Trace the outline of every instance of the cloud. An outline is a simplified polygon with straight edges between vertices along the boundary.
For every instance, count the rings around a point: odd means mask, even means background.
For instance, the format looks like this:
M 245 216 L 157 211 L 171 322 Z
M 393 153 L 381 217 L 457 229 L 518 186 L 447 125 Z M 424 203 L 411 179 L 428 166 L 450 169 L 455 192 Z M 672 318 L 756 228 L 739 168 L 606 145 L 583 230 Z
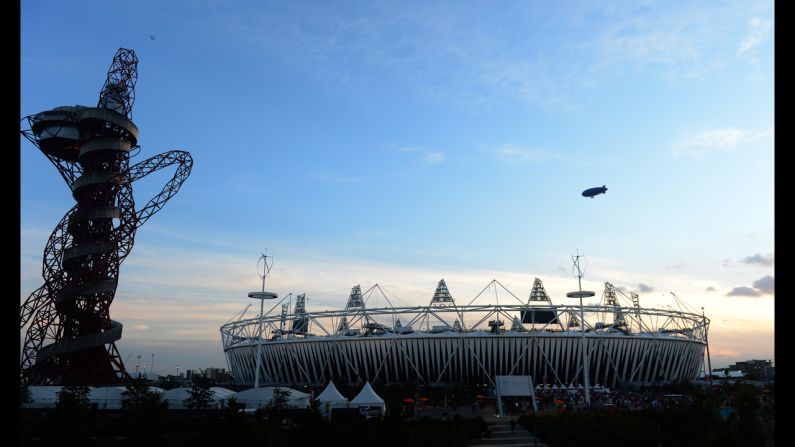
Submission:
M 425 166 L 435 165 L 444 162 L 446 159 L 445 153 L 441 151 L 432 151 L 419 147 L 399 147 L 396 151 L 409 154 L 416 154 L 418 162 Z
M 733 290 L 727 293 L 727 296 L 741 296 L 754 297 L 758 297 L 763 294 L 757 290 L 753 288 L 747 287 L 734 287 Z
M 437 164 L 442 162 L 446 159 L 444 153 L 440 152 L 427 152 L 423 157 L 423 161 L 427 164 Z
M 651 71 L 657 77 L 692 78 L 720 68 L 733 48 L 726 49 L 726 39 L 732 39 L 738 23 L 747 20 L 747 9 L 739 5 L 687 4 L 672 8 L 663 2 L 618 6 L 607 1 L 580 5 L 576 8 L 551 8 L 541 15 L 531 3 L 519 2 L 494 10 L 486 4 L 457 8 L 455 3 L 427 2 L 409 7 L 399 7 L 381 2 L 364 2 L 355 7 L 338 8 L 326 1 L 307 9 L 301 2 L 285 2 L 279 8 L 255 6 L 230 11 L 220 6 L 202 26 L 203 31 L 252 50 L 264 60 L 284 59 L 329 82 L 350 83 L 372 79 L 400 78 L 402 88 L 459 105 L 476 107 L 505 99 L 516 100 L 555 109 L 575 110 L 582 93 L 613 85 L 638 72 Z M 750 40 L 751 49 L 757 40 Z
M 762 293 L 769 294 L 774 294 L 774 277 L 768 275 L 759 279 L 753 283 L 753 287 Z
M 673 269 L 680 270 L 686 267 L 686 264 L 683 262 L 678 262 L 676 263 L 667 265 L 666 267 L 670 269 Z
M 717 290 L 715 287 L 711 286 L 708 287 L 704 290 L 708 292 L 713 292 Z
M 746 145 L 770 138 L 775 134 L 772 128 L 759 131 L 752 132 L 734 127 L 719 128 L 702 130 L 685 134 L 672 144 L 672 151 L 675 158 L 697 158 L 707 154 L 711 154 L 729 151 L 734 149 L 739 146 Z
M 744 131 L 733 127 L 723 128 L 704 130 L 685 136 L 673 144 L 674 157 L 697 157 L 707 153 L 727 150 L 736 146 L 746 134 Z
M 552 158 L 554 158 L 558 155 L 548 150 L 541 149 L 520 147 L 512 144 L 506 144 L 494 150 L 497 160 L 511 164 L 519 164 L 539 162 Z
M 138 324 L 130 327 L 130 329 L 138 331 L 147 331 L 151 328 L 149 326 L 142 324 Z
M 749 20 L 750 30 L 741 41 L 736 54 L 737 58 L 741 59 L 747 57 L 750 63 L 754 64 L 758 63 L 756 52 L 757 47 L 766 41 L 772 33 L 773 21 L 764 20 L 759 18 L 753 18 Z
M 655 290 L 654 287 L 647 285 L 643 283 L 639 283 L 638 286 L 638 288 L 639 292 L 644 293 L 646 293 L 651 292 Z
M 764 266 L 773 266 L 774 262 L 773 254 L 761 255 L 763 254 L 756 254 L 754 255 L 743 258 L 741 262 L 748 264 L 754 264 Z
M 732 267 L 734 266 L 734 262 L 729 259 L 724 259 L 722 263 L 722 266 L 725 267 Z

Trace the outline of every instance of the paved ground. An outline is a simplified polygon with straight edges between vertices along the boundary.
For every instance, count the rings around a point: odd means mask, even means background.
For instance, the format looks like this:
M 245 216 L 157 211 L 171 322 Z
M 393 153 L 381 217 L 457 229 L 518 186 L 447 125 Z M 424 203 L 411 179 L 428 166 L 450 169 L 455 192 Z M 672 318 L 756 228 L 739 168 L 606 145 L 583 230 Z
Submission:
M 512 431 L 510 423 L 511 418 L 506 417 L 500 418 L 493 416 L 483 417 L 489 425 L 490 435 L 477 440 L 471 440 L 467 445 L 470 447 L 487 447 L 491 446 L 508 447 L 549 447 L 537 439 L 530 433 L 516 423 Z
M 463 417 L 481 417 L 490 425 L 491 437 L 484 436 L 480 439 L 472 439 L 467 443 L 468 447 L 486 447 L 491 446 L 514 447 L 549 447 L 540 440 L 536 440 L 533 435 L 516 423 L 512 434 L 510 424 L 511 419 L 518 420 L 519 413 L 508 415 L 504 417 L 497 416 L 495 407 L 473 408 L 469 406 L 459 406 L 456 410 L 439 408 L 435 409 L 431 407 L 423 409 L 416 409 L 413 417 L 450 418 L 456 415 Z

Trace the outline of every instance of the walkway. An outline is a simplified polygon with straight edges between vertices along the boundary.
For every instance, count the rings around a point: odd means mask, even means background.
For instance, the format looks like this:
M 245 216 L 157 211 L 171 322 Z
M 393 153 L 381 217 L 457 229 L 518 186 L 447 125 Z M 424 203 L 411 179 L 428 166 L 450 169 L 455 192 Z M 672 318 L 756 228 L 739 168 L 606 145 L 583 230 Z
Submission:
M 513 433 L 511 431 L 510 418 L 506 417 L 500 418 L 492 417 L 485 418 L 489 426 L 491 433 L 491 437 L 486 437 L 476 440 L 472 440 L 468 443 L 468 447 L 490 447 L 494 446 L 505 447 L 549 447 L 543 443 L 518 424 L 515 425 Z

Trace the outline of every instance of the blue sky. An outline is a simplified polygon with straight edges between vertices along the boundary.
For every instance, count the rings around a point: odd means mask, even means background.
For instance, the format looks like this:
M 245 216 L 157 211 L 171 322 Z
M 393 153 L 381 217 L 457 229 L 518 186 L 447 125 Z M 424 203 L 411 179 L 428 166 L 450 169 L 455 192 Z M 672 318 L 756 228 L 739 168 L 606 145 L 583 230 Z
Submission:
M 308 307 L 342 305 L 352 284 L 387 284 L 408 303 L 426 303 L 440 277 L 459 279 L 459 294 L 468 301 L 491 279 L 511 278 L 517 295 L 529 294 L 533 276 L 539 276 L 557 301 L 576 284 L 570 273 L 570 255 L 578 249 L 588 257 L 591 287 L 600 291 L 605 280 L 636 291 L 643 284 L 642 302 L 672 304 L 662 293 L 673 291 L 713 319 L 711 347 L 719 365 L 752 357 L 773 359 L 774 194 L 773 3 L 769 1 L 679 2 L 432 2 L 136 2 L 39 2 L 21 3 L 21 117 L 61 105 L 94 105 L 114 52 L 120 47 L 135 49 L 140 61 L 133 118 L 140 130 L 141 159 L 174 148 L 190 150 L 195 161 L 192 175 L 169 205 L 139 231 L 110 314 L 126 324 L 121 355 L 170 358 L 186 367 L 223 366 L 218 327 L 248 303 L 244 292 L 257 287 L 256 258 L 266 248 L 277 257 L 271 285 L 279 294 L 308 292 Z M 42 155 L 21 138 L 21 301 L 40 284 L 41 255 L 47 236 L 73 202 L 66 186 Z M 135 185 L 139 204 L 158 190 L 171 173 L 152 176 Z M 605 184 L 609 192 L 592 200 L 579 196 L 582 189 Z

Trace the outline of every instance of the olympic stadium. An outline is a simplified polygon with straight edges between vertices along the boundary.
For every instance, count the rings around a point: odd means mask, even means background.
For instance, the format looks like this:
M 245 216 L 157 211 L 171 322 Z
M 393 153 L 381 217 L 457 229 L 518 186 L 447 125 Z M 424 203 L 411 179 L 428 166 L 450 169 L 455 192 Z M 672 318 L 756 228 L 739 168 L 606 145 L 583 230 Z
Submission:
M 220 328 L 222 343 L 229 366 L 238 384 L 291 385 L 322 385 L 332 380 L 338 383 L 411 383 L 429 385 L 494 385 L 498 376 L 531 376 L 534 383 L 557 387 L 583 386 L 583 365 L 590 383 L 614 387 L 624 384 L 679 382 L 694 380 L 700 372 L 707 342 L 709 320 L 673 296 L 678 309 L 641 308 L 637 294 L 620 290 L 607 282 L 598 304 L 554 305 L 537 277 L 528 298 L 523 301 L 495 279 L 466 305 L 457 305 L 442 278 L 426 306 L 394 307 L 380 286 L 374 285 L 363 293 L 359 285 L 353 286 L 344 309 L 317 312 L 307 311 L 305 295 L 288 296 L 277 302 L 275 293 L 263 291 L 249 293 L 250 298 L 275 301 L 274 307 L 254 318 L 244 318 L 246 309 Z M 514 303 L 473 305 L 478 297 L 491 289 L 510 296 Z M 386 299 L 387 307 L 368 307 L 367 302 L 378 293 Z

